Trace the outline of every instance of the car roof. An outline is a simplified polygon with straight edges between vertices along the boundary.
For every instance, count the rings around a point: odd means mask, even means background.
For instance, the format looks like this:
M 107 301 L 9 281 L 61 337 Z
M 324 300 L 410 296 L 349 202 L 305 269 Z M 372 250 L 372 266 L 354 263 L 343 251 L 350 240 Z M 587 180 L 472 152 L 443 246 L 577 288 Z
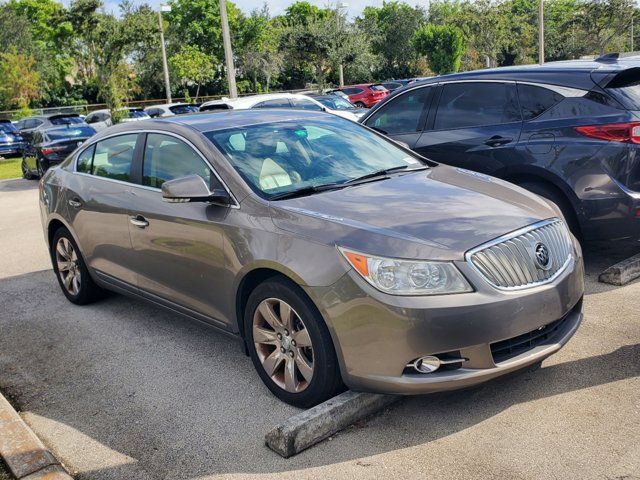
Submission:
M 627 69 L 640 67 L 640 55 L 622 58 L 608 58 L 592 60 L 569 60 L 543 63 L 543 65 L 536 64 L 528 65 L 512 66 L 484 69 L 432 77 L 416 82 L 404 87 L 403 90 L 417 86 L 456 80 L 484 79 L 489 80 L 505 80 L 538 82 L 590 90 L 599 80 L 611 77 Z
M 225 97 L 207 102 L 203 103 L 200 107 L 205 107 L 209 105 L 216 105 L 227 104 L 231 106 L 244 108 L 249 107 L 261 102 L 275 99 L 308 98 L 308 95 L 283 92 L 284 93 L 275 93 L 252 95 L 240 97 L 234 99 Z
M 144 107 L 144 109 L 153 108 L 158 108 L 162 107 L 167 108 L 177 106 L 195 106 L 194 104 L 183 102 L 172 102 L 174 103 L 157 104 Z
M 264 108 L 266 109 L 246 110 L 229 110 L 219 111 L 212 113 L 204 112 L 152 120 L 151 122 L 167 122 L 185 125 L 201 132 L 205 132 L 230 128 L 235 128 L 259 124 L 291 120 L 304 120 L 312 118 L 327 118 L 327 113 L 308 110 L 282 109 L 276 109 Z M 331 116 L 333 118 L 339 117 Z

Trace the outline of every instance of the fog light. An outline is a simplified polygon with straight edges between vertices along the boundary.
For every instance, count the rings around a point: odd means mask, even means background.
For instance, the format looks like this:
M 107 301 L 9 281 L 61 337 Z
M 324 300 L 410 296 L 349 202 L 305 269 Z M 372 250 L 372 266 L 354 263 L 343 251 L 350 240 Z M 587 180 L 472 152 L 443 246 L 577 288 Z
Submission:
M 414 368 L 418 371 L 422 373 L 432 373 L 439 369 L 441 364 L 441 360 L 437 357 L 433 356 L 426 356 L 416 360 L 414 363 Z

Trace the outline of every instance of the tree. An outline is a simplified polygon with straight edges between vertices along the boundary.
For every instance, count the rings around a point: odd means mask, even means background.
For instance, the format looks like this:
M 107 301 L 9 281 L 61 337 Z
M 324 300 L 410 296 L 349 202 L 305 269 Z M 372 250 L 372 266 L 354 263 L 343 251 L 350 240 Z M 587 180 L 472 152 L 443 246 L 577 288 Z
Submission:
M 414 48 L 411 41 L 416 30 L 424 23 L 426 14 L 422 8 L 410 6 L 403 2 L 393 1 L 385 2 L 381 8 L 369 6 L 364 9 L 363 16 L 356 20 L 357 26 L 365 32 L 369 39 L 372 52 L 377 55 L 381 64 L 377 74 L 381 77 L 398 78 L 413 76 L 418 73 L 417 68 L 418 54 Z
M 172 56 L 169 61 L 175 76 L 182 85 L 196 84 L 197 86 L 195 101 L 197 101 L 200 92 L 200 88 L 202 84 L 213 80 L 215 76 L 215 71 L 217 60 L 202 52 L 198 47 L 189 45 L 182 45 L 181 50 Z
M 6 108 L 14 108 L 27 109 L 33 100 L 38 98 L 38 91 L 40 83 L 40 76 L 35 67 L 35 59 L 30 56 L 23 55 L 13 49 L 8 52 L 0 53 L 0 103 Z
M 455 72 L 459 71 L 462 56 L 466 50 L 466 46 L 461 29 L 451 25 L 439 25 L 427 24 L 418 29 L 415 33 L 413 39 L 414 48 L 422 55 L 426 55 L 429 67 L 435 74 L 442 74 Z
M 603 55 L 610 48 L 617 43 L 615 51 L 622 50 L 626 44 L 626 39 L 619 37 L 629 31 L 631 20 L 635 11 L 633 0 L 589 0 L 580 5 L 574 20 L 584 33 L 584 41 L 589 43 L 596 54 Z

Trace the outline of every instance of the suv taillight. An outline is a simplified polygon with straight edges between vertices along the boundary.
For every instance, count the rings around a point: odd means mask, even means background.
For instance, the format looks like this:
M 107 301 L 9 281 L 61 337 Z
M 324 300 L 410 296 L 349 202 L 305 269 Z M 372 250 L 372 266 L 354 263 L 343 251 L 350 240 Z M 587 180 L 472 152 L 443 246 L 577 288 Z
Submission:
M 66 147 L 59 146 L 57 147 L 46 147 L 42 148 L 42 154 L 46 156 L 57 152 L 63 151 L 65 148 Z
M 585 136 L 609 141 L 624 142 L 628 142 L 640 144 L 640 122 L 632 122 L 628 123 L 623 123 L 600 125 L 580 126 L 574 128 L 577 132 Z

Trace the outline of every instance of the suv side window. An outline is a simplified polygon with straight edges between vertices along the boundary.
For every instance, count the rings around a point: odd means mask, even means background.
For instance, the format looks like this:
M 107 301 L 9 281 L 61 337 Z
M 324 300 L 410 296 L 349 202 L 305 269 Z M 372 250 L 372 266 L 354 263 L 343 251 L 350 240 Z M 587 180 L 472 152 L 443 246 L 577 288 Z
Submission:
M 382 130 L 387 134 L 413 133 L 420 130 L 424 119 L 425 107 L 431 98 L 432 87 L 426 87 L 404 93 L 389 102 L 376 112 L 366 121 L 366 125 L 372 127 Z
M 293 108 L 309 110 L 321 111 L 324 109 L 312 101 L 307 99 L 303 99 L 293 98 L 291 101 L 293 105 Z
M 211 189 L 213 176 L 209 167 L 196 151 L 184 142 L 172 136 L 161 134 L 149 133 L 147 137 L 143 165 L 143 174 L 142 185 L 158 188 L 166 181 L 194 174 L 198 175 L 204 179 L 207 185 Z
M 96 176 L 119 180 L 127 182 L 131 180 L 131 167 L 133 160 L 138 134 L 127 134 L 119 136 L 112 137 L 96 143 L 90 173 Z
M 517 88 L 523 119 L 526 121 L 537 117 L 564 99 L 564 96 L 546 88 L 532 85 L 518 84 Z
M 463 82 L 446 84 L 443 87 L 436 114 L 434 128 L 436 130 L 446 130 L 467 127 L 473 127 L 504 124 L 522 121 L 518 106 L 514 84 L 493 82 Z
M 256 104 L 253 108 L 291 108 L 291 104 L 290 104 L 288 99 L 285 98 L 281 99 L 277 99 L 267 100 L 263 102 Z

